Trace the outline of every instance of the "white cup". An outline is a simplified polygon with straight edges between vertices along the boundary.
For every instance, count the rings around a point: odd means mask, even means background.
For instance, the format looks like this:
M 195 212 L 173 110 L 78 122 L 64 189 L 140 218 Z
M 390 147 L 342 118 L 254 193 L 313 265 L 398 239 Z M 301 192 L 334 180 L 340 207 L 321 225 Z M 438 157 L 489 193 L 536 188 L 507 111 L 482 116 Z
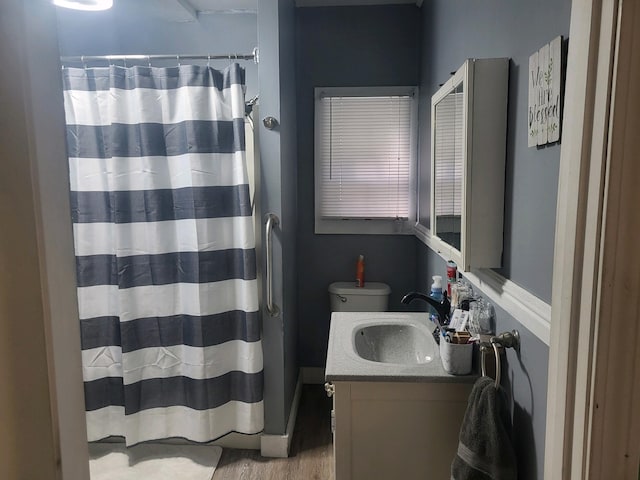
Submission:
M 448 342 L 442 337 L 440 340 L 440 355 L 444 369 L 447 372 L 454 375 L 466 375 L 471 373 L 472 363 L 473 343 L 461 344 L 456 344 Z

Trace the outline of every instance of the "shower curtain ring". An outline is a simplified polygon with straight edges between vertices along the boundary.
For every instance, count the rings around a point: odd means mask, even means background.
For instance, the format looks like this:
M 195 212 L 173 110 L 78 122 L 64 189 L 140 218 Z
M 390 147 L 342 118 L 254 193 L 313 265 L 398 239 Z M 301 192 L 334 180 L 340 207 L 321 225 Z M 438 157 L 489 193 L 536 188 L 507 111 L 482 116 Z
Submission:
M 208 60 L 207 63 L 207 67 L 211 68 L 210 67 L 210 65 L 211 55 L 209 55 L 207 56 Z
M 179 67 L 181 66 L 180 62 L 180 58 L 179 55 L 176 55 L 177 62 L 177 66 Z
M 152 67 L 150 56 L 151 55 L 147 55 L 148 65 L 148 67 Z
M 85 70 L 87 69 L 87 65 L 86 64 L 84 55 L 82 55 L 81 58 L 81 63 L 82 63 Z

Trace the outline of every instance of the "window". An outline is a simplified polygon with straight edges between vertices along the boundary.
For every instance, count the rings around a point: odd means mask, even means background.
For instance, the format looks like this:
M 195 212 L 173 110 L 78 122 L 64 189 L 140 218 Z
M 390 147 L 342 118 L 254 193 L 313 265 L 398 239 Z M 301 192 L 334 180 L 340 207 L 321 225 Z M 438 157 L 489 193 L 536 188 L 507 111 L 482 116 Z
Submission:
M 415 220 L 415 189 L 417 122 L 417 89 L 413 87 L 317 88 L 315 106 L 315 233 L 412 233 Z

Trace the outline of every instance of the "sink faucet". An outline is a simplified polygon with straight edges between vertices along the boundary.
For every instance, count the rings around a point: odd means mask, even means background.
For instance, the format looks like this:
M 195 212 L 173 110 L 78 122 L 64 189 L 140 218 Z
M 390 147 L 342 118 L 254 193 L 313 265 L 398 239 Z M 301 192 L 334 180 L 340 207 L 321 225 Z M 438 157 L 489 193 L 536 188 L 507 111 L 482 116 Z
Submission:
M 451 305 L 447 297 L 447 293 L 443 291 L 443 298 L 441 303 L 425 294 L 417 292 L 411 292 L 402 297 L 401 303 L 407 304 L 416 299 L 424 300 L 436 313 L 438 315 L 441 326 L 446 326 L 449 322 L 450 311 Z

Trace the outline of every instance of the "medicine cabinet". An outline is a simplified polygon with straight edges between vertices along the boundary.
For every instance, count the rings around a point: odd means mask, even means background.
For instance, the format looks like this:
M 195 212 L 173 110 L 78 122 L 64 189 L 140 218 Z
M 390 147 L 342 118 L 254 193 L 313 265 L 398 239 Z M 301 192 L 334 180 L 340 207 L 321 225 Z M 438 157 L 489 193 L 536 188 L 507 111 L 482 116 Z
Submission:
M 445 258 L 453 260 L 466 272 L 472 268 L 492 268 L 501 266 L 503 239 L 504 193 L 508 82 L 508 58 L 493 59 L 468 59 L 460 68 L 432 97 L 431 112 L 431 172 L 429 237 L 427 244 Z

